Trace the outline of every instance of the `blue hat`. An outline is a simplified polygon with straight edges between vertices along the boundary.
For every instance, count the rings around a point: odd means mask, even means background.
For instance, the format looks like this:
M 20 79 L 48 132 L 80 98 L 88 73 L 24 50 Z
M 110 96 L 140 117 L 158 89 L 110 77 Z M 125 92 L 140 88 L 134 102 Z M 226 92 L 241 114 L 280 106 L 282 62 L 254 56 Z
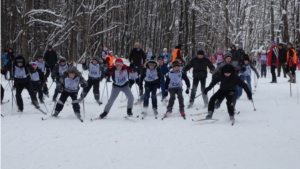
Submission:
M 276 41 L 275 40 L 271 40 L 270 43 L 275 44 L 276 44 Z

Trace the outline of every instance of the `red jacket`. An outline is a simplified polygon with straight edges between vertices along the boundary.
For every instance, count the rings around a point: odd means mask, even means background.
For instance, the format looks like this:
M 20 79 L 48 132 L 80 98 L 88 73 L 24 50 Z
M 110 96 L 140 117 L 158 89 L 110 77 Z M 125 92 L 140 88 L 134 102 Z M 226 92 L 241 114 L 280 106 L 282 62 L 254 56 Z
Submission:
M 271 64 L 272 60 L 272 57 L 274 50 L 277 50 L 278 53 L 278 51 L 279 50 L 275 47 L 271 47 L 269 52 L 268 55 L 268 61 L 267 66 L 271 66 L 272 62 Z M 278 67 L 279 61 L 278 57 L 276 57 L 276 67 Z M 277 56 L 278 54 L 277 52 Z

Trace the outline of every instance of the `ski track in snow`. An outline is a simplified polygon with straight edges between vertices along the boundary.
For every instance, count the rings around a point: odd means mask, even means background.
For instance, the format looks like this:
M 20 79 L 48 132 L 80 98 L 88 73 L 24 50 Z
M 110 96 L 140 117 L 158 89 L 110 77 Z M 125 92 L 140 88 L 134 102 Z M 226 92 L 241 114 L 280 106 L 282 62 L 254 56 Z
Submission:
M 103 99 L 103 103 L 100 107 L 95 101 L 91 89 L 85 100 L 85 115 L 83 124 L 75 117 L 72 107 L 70 97 L 68 100 L 69 106 L 65 106 L 61 113 L 59 120 L 49 117 L 55 103 L 51 101 L 55 85 L 50 90 L 50 98 L 45 98 L 45 102 L 49 112 L 46 116 L 41 113 L 32 106 L 27 91 L 23 90 L 24 112 L 20 115 L 17 111 L 16 103 L 11 109 L 11 102 L 1 106 L 2 113 L 5 117 L 1 117 L 1 162 L 1 169 L 52 169 L 56 168 L 71 169 L 77 168 L 94 169 L 98 168 L 111 169 L 131 169 L 135 168 L 150 169 L 163 169 L 167 168 L 184 169 L 196 169 L 200 168 L 213 169 L 254 169 L 280 169 L 285 168 L 298 169 L 300 165 L 298 158 L 300 151 L 300 122 L 300 100 L 297 104 L 297 86 L 300 93 L 300 84 L 292 84 L 293 96 L 290 98 L 288 78 L 279 77 L 278 84 L 270 84 L 271 78 L 264 78 L 259 80 L 253 99 L 257 110 L 253 111 L 252 103 L 247 99 L 244 90 L 242 96 L 237 102 L 236 109 L 242 113 L 235 116 L 236 121 L 233 127 L 230 123 L 225 99 L 220 108 L 215 110 L 213 117 L 220 120 L 216 122 L 192 122 L 191 119 L 205 118 L 205 115 L 197 116 L 190 116 L 190 114 L 206 112 L 208 110 L 203 108 L 203 100 L 201 96 L 196 99 L 192 108 L 188 109 L 186 104 L 186 121 L 181 118 L 178 109 L 178 99 L 176 99 L 172 114 L 168 118 L 161 120 L 166 109 L 158 96 L 158 119 L 154 118 L 151 107 L 151 101 L 149 101 L 148 115 L 141 121 L 141 109 L 139 105 L 133 107 L 133 116 L 140 115 L 140 118 L 126 119 L 126 107 L 120 108 L 121 93 L 119 95 L 106 119 L 91 122 L 90 119 L 97 117 L 101 114 L 108 99 L 105 90 Z M 11 99 L 11 91 L 6 89 L 4 100 Z M 185 104 L 189 100 L 189 96 L 184 93 Z M 134 85 L 132 89 L 135 99 L 137 95 Z M 105 80 L 101 82 L 100 93 L 104 86 Z M 109 94 L 111 90 L 111 83 L 108 82 Z M 7 81 L 3 80 L 2 85 L 6 87 Z M 82 117 L 83 115 L 83 106 L 80 102 Z M 46 110 L 44 105 L 40 103 L 41 109 Z M 48 87 L 51 83 L 51 78 L 48 78 Z M 254 81 L 252 77 L 252 88 L 254 91 Z M 208 86 L 211 76 L 209 76 L 206 85 Z M 297 79 L 300 79 L 299 72 L 297 70 Z M 82 75 L 87 78 L 86 70 Z M 212 96 L 212 89 L 207 95 Z M 42 122 L 41 117 L 48 118 Z M 216 84 L 215 91 L 220 87 Z M 199 95 L 200 83 L 198 91 Z

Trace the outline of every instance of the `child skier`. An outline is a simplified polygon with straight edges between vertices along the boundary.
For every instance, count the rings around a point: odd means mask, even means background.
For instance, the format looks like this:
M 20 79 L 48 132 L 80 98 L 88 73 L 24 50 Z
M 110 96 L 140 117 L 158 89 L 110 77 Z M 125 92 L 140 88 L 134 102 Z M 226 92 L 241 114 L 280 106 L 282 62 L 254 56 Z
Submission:
M 144 85 L 145 90 L 143 106 L 143 111 L 142 113 L 145 117 L 146 115 L 149 102 L 150 94 L 151 92 L 152 106 L 155 117 L 158 114 L 157 109 L 157 94 L 156 96 L 157 89 L 161 88 L 160 87 L 161 78 L 161 70 L 158 66 L 158 63 L 154 60 L 149 60 L 149 61 L 145 63 L 145 67 L 142 70 L 140 78 L 140 92 L 142 89 L 143 82 L 145 79 L 145 87 Z
M 182 79 L 185 81 L 187 88 L 185 92 L 187 93 L 185 94 L 189 94 L 190 84 L 190 82 L 186 74 L 180 71 L 180 64 L 178 61 L 174 61 L 172 64 L 173 69 L 167 76 L 165 86 L 166 89 L 165 96 L 167 96 L 169 91 L 170 95 L 170 97 L 169 102 L 167 107 L 167 111 L 164 116 L 167 117 L 169 113 L 172 113 L 173 105 L 174 105 L 175 95 L 176 94 L 178 98 L 179 103 L 179 107 L 180 113 L 183 118 L 185 118 L 184 103 L 184 99 L 182 95 L 182 90 L 183 92 L 182 85 Z
M 246 80 L 247 82 L 248 87 L 250 91 L 251 92 L 252 92 L 251 81 L 251 69 L 256 73 L 257 79 L 259 79 L 259 75 L 256 69 L 249 60 L 249 58 L 247 54 L 245 54 L 244 60 L 244 64 L 242 66 L 241 70 L 243 71 L 240 75 L 240 79 L 244 81 Z M 242 94 L 242 88 L 240 87 L 238 87 L 238 99 Z
M 39 55 L 38 57 L 37 55 L 37 59 L 35 63 L 36 63 L 38 68 L 39 68 L 42 72 L 45 77 L 44 73 L 45 75 L 45 61 L 43 60 L 43 56 Z M 45 94 L 48 98 L 49 97 L 49 93 L 46 81 L 46 79 L 43 85 L 42 83 L 43 89 L 44 96 Z
M 188 108 L 191 108 L 194 102 L 195 96 L 200 81 L 201 84 L 201 91 L 203 91 L 204 90 L 206 85 L 207 71 L 207 66 L 210 70 L 210 72 L 212 72 L 216 69 L 215 68 L 208 58 L 204 57 L 204 52 L 203 50 L 199 50 L 197 53 L 197 58 L 193 58 L 184 68 L 183 71 L 186 72 L 190 69 L 193 68 L 193 83 L 192 90 L 189 103 Z M 207 108 L 208 103 L 208 99 L 207 95 L 203 94 L 202 95 L 204 103 L 204 108 Z
M 61 76 L 59 80 L 58 81 L 56 91 L 57 89 L 57 93 L 61 93 L 59 100 L 58 99 L 55 109 L 55 113 L 51 116 L 57 117 L 60 112 L 63 108 L 65 102 L 70 95 L 71 98 L 74 112 L 77 117 L 77 118 L 81 118 L 79 100 L 78 102 L 77 97 L 79 89 L 79 83 L 82 88 L 87 87 L 87 83 L 76 68 L 77 67 L 72 66 L 66 70 L 63 71 Z
M 161 94 L 162 98 L 161 101 L 164 102 L 166 96 L 165 95 L 165 76 L 169 71 L 169 69 L 165 63 L 164 65 L 164 58 L 163 56 L 159 56 L 157 59 L 158 64 L 160 69 L 161 69 L 161 78 L 162 76 L 160 83 L 161 90 Z
M 98 104 L 103 104 L 98 100 L 100 99 L 99 84 L 102 79 L 102 75 L 101 72 L 103 71 L 102 62 L 98 57 L 93 57 L 91 62 L 89 63 L 87 67 L 83 66 L 83 70 L 89 70 L 88 81 L 87 80 L 87 85 L 83 90 L 81 94 L 81 97 L 77 100 L 81 101 L 84 97 L 85 98 L 92 86 L 93 86 L 93 89 L 94 97 Z
M 56 83 L 56 85 L 57 85 L 60 78 L 63 74 L 63 71 L 68 69 L 69 65 L 66 63 L 66 59 L 64 57 L 60 58 L 59 63 L 58 64 L 57 62 L 54 68 L 51 77 L 52 75 L 52 80 L 53 78 Z M 55 92 L 53 96 L 53 101 L 56 101 L 56 98 L 58 94 L 58 92 L 57 92 L 58 90 L 55 90 Z
M 35 94 L 35 96 L 37 92 L 38 93 L 38 97 L 40 101 L 40 103 L 44 103 L 43 98 L 43 90 L 42 92 L 43 85 L 45 81 L 44 74 L 41 69 L 39 69 L 36 62 L 31 62 L 30 64 L 33 68 L 33 72 L 31 74 L 31 80 Z
M 125 94 L 128 99 L 127 104 L 127 114 L 128 116 L 132 116 L 132 110 L 134 99 L 133 95 L 128 85 L 128 73 L 131 72 L 136 72 L 135 68 L 133 64 L 130 64 L 130 67 L 124 64 L 122 59 L 118 57 L 115 61 L 115 65 L 111 68 L 106 70 L 105 73 L 106 78 L 108 78 L 108 76 L 111 76 L 113 81 L 111 95 L 104 109 L 104 112 L 99 115 L 99 118 L 102 119 L 107 116 L 115 100 L 121 91 Z
M 238 77 L 239 76 L 235 74 L 235 68 L 231 64 L 227 64 L 222 67 L 221 72 L 214 78 L 210 84 L 203 92 L 205 95 L 210 90 L 219 82 L 220 82 L 220 89 L 210 98 L 208 108 L 208 114 L 205 119 L 212 119 L 212 116 L 214 111 L 214 107 L 216 100 L 223 100 L 225 97 L 227 101 L 227 107 L 230 118 L 231 121 L 234 122 L 234 106 L 233 101 L 236 90 L 236 87 L 239 86 L 243 88 L 247 94 L 249 100 L 252 100 L 252 94 L 248 88 L 247 84 Z
M 40 108 L 38 104 L 38 102 L 31 85 L 30 73 L 33 73 L 33 67 L 28 64 L 26 64 L 25 59 L 23 56 L 24 55 L 18 55 L 14 60 L 13 67 L 13 71 L 14 82 L 14 86 L 16 89 L 16 99 L 18 107 L 18 112 L 23 112 L 24 107 L 23 106 L 23 100 L 21 96 L 21 94 L 24 88 L 26 88 L 28 91 L 31 98 L 31 100 L 34 106 L 38 109 Z
M 267 65 L 267 55 L 265 50 L 262 50 L 262 52 L 259 56 L 261 65 L 261 77 L 265 77 L 266 79 Z

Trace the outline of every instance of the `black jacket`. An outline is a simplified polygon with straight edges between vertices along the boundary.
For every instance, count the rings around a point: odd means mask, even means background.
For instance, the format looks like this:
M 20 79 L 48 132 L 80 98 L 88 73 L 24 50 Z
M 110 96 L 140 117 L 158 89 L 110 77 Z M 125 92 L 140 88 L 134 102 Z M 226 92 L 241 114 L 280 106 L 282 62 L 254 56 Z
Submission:
M 283 48 L 280 50 L 278 47 L 278 49 L 279 53 L 278 51 L 279 55 L 279 62 L 281 63 L 285 63 L 287 61 L 286 58 L 287 50 Z
M 56 52 L 52 50 L 50 53 L 48 50 L 47 50 L 44 55 L 44 59 L 46 63 L 46 67 L 54 67 L 57 62 L 58 61 Z
M 143 68 L 142 64 L 144 64 L 146 60 L 146 55 L 145 53 L 141 48 L 138 52 L 136 48 L 134 48 L 130 53 L 129 58 L 129 62 L 134 64 L 136 66 L 141 70 Z
M 31 81 L 31 79 L 30 74 L 34 72 L 34 70 L 32 66 L 30 64 L 26 63 L 25 58 L 22 56 L 19 56 L 15 57 L 13 64 L 13 69 L 12 67 L 14 79 L 14 84 L 23 84 L 30 83 Z M 16 61 L 17 60 L 19 59 L 22 59 L 23 61 L 23 65 L 20 67 L 23 68 L 24 66 L 25 70 L 26 78 L 16 78 L 15 75 L 15 68 L 18 67 Z
M 235 50 L 231 50 L 230 52 L 232 55 L 232 61 L 239 61 L 238 51 L 234 49 Z
M 41 80 L 37 81 L 32 81 L 30 82 L 37 83 L 44 83 L 45 82 L 45 78 L 44 74 L 41 69 L 37 68 L 35 71 L 34 68 L 32 73 L 38 72 L 39 76 L 39 79 Z
M 63 71 L 63 75 L 59 78 L 57 85 L 57 89 L 62 89 L 67 92 L 72 93 L 76 93 L 79 91 L 79 87 L 78 85 L 77 90 L 70 90 L 66 88 L 65 87 L 65 80 L 69 75 L 68 76 L 68 71 L 66 70 L 67 71 Z M 85 84 L 86 87 L 87 83 L 86 81 L 82 76 L 81 74 L 77 69 L 75 75 L 77 75 L 73 78 L 79 77 L 80 81 L 79 79 L 79 85 Z
M 197 79 L 200 79 L 207 78 L 207 67 L 209 67 L 210 71 L 214 72 L 215 68 L 208 58 L 203 57 L 202 59 L 197 58 L 193 58 L 184 68 L 183 71 L 186 72 L 190 69 L 193 68 L 193 77 Z

